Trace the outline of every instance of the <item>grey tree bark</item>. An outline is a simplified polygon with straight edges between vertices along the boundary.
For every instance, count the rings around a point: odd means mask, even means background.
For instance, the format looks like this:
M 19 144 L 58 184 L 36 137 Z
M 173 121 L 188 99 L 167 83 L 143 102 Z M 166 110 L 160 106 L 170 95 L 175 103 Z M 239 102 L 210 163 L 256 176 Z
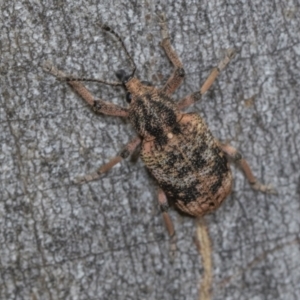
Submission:
M 201 260 L 194 242 L 195 224 L 193 220 L 171 212 L 178 236 L 178 255 L 172 265 L 168 255 L 168 239 L 156 201 L 156 183 L 149 175 L 141 162 L 124 161 L 100 180 L 80 186 L 72 184 L 72 178 L 92 171 L 117 153 L 135 134 L 128 121 L 96 114 L 62 82 L 43 72 L 41 62 L 49 60 L 62 69 L 77 75 L 115 80 L 114 71 L 120 68 L 129 68 L 128 62 L 117 41 L 100 30 L 99 22 L 107 22 L 122 36 L 138 67 L 137 76 L 158 86 L 164 83 L 172 69 L 159 44 L 161 38 L 156 12 L 165 11 L 173 45 L 183 61 L 187 75 L 185 82 L 174 96 L 176 100 L 198 89 L 228 47 L 238 49 L 237 55 L 201 102 L 192 108 L 204 117 L 215 135 L 222 140 L 228 140 L 244 154 L 258 178 L 277 187 L 279 196 L 271 196 L 253 192 L 239 170 L 234 167 L 235 182 L 232 194 L 217 212 L 206 217 L 212 241 L 213 269 L 213 299 L 298 299 L 300 292 L 299 208 L 300 176 L 299 94 L 300 68 L 299 1 L 268 0 L 264 1 L 195 1 L 31 1 L 18 0 L 13 2 L 1 1 L 0 26 L 1 30 L 0 51 L 1 91 L 0 106 L 0 162 L 0 299 L 197 299 L 202 270 Z M 124 91 L 103 85 L 88 84 L 98 97 L 125 106 Z

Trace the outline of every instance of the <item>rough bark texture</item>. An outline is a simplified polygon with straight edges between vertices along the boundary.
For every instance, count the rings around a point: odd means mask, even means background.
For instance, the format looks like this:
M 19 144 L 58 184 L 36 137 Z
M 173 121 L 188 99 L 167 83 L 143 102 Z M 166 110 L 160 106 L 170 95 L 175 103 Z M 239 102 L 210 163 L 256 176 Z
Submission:
M 117 153 L 135 134 L 127 120 L 97 115 L 62 82 L 43 72 L 39 64 L 48 59 L 59 67 L 76 75 L 115 80 L 114 70 L 130 67 L 116 40 L 99 29 L 98 22 L 107 22 L 122 36 L 138 67 L 137 76 L 161 86 L 173 69 L 159 45 L 161 39 L 155 11 L 165 10 L 173 45 L 181 57 L 187 74 L 185 82 L 176 94 L 177 99 L 198 89 L 227 48 L 237 48 L 239 52 L 202 101 L 192 108 L 204 117 L 215 135 L 222 140 L 228 140 L 245 155 L 258 178 L 267 183 L 271 182 L 278 188 L 279 196 L 269 196 L 252 191 L 239 170 L 234 169 L 235 178 L 234 191 L 218 211 L 207 218 L 212 244 L 214 270 L 213 299 L 299 299 L 300 289 L 299 210 L 300 176 L 300 122 L 300 68 L 299 1 L 260 0 L 244 1 L 144 1 L 1 1 L 0 24 L 0 70 L 1 74 L 0 123 L 0 299 L 197 299 L 199 283 L 203 268 L 194 242 L 195 226 L 193 219 L 182 217 L 175 212 L 171 213 L 177 230 L 179 253 L 172 265 L 168 255 L 168 239 L 157 204 L 156 185 L 141 163 L 123 162 L 98 181 L 79 186 L 70 183 L 74 177 L 92 171 Z M 103 85 L 89 84 L 95 95 L 125 106 L 124 91 Z

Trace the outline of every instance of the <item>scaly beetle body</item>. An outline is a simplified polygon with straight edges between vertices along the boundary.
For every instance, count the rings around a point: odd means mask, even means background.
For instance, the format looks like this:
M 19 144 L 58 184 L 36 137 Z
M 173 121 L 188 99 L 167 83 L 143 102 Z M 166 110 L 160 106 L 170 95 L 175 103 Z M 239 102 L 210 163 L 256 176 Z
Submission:
M 129 111 L 129 118 L 133 126 L 142 138 L 141 157 L 147 167 L 156 179 L 159 185 L 166 194 L 169 201 L 183 212 L 193 216 L 200 216 L 217 208 L 231 191 L 232 177 L 227 159 L 201 117 L 194 113 L 188 114 L 180 112 L 173 100 L 161 90 L 151 86 L 145 86 L 137 78 L 132 78 L 125 84 L 128 92 L 131 96 Z
M 254 176 L 247 162 L 236 149 L 227 144 L 223 144 L 213 137 L 210 131 L 201 117 L 194 113 L 182 113 L 183 109 L 200 100 L 202 95 L 208 90 L 216 78 L 229 62 L 233 56 L 233 51 L 229 50 L 226 57 L 212 71 L 199 91 L 195 92 L 176 102 L 171 97 L 174 92 L 181 84 L 185 75 L 182 63 L 171 45 L 164 14 L 162 17 L 161 27 L 162 39 L 162 47 L 174 67 L 174 71 L 166 83 L 162 88 L 153 87 L 150 83 L 138 80 L 134 75 L 136 67 L 123 42 L 119 35 L 106 25 L 101 26 L 104 30 L 112 33 L 119 41 L 133 67 L 132 73 L 128 74 L 122 69 L 115 73 L 120 82 L 109 82 L 97 79 L 79 78 L 67 75 L 49 63 L 44 65 L 46 71 L 64 80 L 97 112 L 112 116 L 127 117 L 139 135 L 128 143 L 123 150 L 95 172 L 80 178 L 75 181 L 81 183 L 97 179 L 104 173 L 108 171 L 116 164 L 134 152 L 137 147 L 141 144 L 141 157 L 147 167 L 156 179 L 160 187 L 158 194 L 158 200 L 170 236 L 175 237 L 174 227 L 167 211 L 170 203 L 175 205 L 180 211 L 196 217 L 201 216 L 218 208 L 230 192 L 232 184 L 232 176 L 227 159 L 227 156 L 238 163 L 244 172 L 246 177 L 253 188 L 262 192 L 273 193 L 277 192 L 270 186 L 261 184 Z M 90 81 L 99 82 L 115 86 L 123 86 L 127 92 L 126 99 L 129 104 L 129 108 L 124 108 L 94 97 L 82 83 L 82 81 Z

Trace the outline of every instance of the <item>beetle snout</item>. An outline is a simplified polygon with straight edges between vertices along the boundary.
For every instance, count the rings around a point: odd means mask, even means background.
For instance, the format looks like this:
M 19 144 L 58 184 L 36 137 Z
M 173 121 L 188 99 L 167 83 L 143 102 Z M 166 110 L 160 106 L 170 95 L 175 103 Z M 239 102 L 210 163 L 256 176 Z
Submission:
M 121 69 L 115 72 L 117 73 L 115 73 L 116 77 L 123 83 L 126 83 L 131 77 L 130 73 L 129 75 L 128 75 L 125 70 Z

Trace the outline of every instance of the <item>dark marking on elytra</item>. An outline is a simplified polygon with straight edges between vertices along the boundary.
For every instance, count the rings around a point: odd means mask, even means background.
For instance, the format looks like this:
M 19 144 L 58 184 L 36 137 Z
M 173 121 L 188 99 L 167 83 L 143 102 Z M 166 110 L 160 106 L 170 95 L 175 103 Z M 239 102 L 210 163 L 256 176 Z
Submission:
M 228 173 L 229 171 L 227 160 L 228 159 L 224 156 L 221 156 L 220 154 L 220 150 L 218 148 L 212 149 L 212 151 L 214 154 L 214 162 L 209 175 L 222 176 Z
M 181 167 L 178 171 L 178 175 L 177 173 L 178 178 L 183 178 L 187 176 L 187 174 L 188 174 L 194 171 L 195 170 L 191 167 L 193 166 L 184 165 L 186 166 Z
M 210 191 L 215 195 L 221 186 L 222 188 L 223 178 L 228 174 L 229 170 L 226 156 L 221 156 L 220 154 L 220 150 L 217 148 L 214 149 L 212 149 L 212 150 L 214 154 L 214 161 L 213 165 L 209 174 L 214 176 L 217 178 L 215 182 L 215 183 L 210 186 Z
M 202 168 L 207 164 L 207 160 L 203 157 L 206 157 L 203 155 L 205 150 L 207 149 L 207 145 L 204 143 L 202 143 L 200 147 L 198 147 L 195 149 L 194 150 L 191 157 L 191 160 L 193 164 L 197 169 L 201 169 Z
M 162 182 L 160 182 L 160 185 L 166 194 L 169 200 L 176 204 L 177 201 L 181 201 L 187 204 L 195 200 L 202 195 L 201 194 L 198 190 L 197 187 L 198 182 L 191 182 L 189 185 L 181 187 L 176 186 L 170 183 Z
M 168 154 L 167 159 L 165 163 L 166 163 L 166 165 L 170 167 L 174 167 L 175 163 L 179 161 L 179 162 L 183 160 L 183 157 L 181 153 L 177 153 L 171 152 L 169 153 Z
M 211 191 L 213 195 L 217 193 L 220 187 L 222 187 L 223 180 L 223 176 L 220 177 L 219 176 L 215 183 L 210 186 L 210 191 Z

